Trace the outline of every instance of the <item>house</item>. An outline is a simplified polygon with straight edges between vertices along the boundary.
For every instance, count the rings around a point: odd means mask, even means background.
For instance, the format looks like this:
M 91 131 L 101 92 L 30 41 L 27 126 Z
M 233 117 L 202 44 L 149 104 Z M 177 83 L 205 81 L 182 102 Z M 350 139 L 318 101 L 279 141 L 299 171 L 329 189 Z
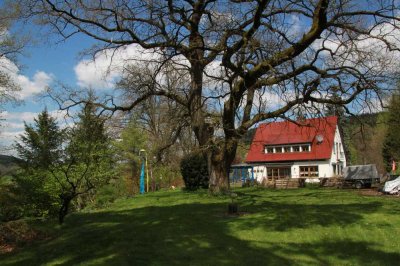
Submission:
M 268 180 L 288 178 L 304 178 L 309 179 L 328 178 L 343 174 L 342 170 L 346 165 L 346 159 L 344 151 L 342 139 L 338 125 L 338 120 L 336 116 L 331 116 L 304 120 L 297 122 L 284 121 L 261 124 L 257 129 L 255 134 L 246 159 L 246 163 L 253 166 L 254 178 L 261 183 L 266 177 Z

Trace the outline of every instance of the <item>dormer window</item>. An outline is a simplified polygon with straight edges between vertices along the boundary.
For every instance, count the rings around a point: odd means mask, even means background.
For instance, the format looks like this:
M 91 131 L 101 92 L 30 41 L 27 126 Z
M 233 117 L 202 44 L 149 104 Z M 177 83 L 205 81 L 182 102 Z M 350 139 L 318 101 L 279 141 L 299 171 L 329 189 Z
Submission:
M 307 144 L 308 145 L 302 145 L 301 148 L 302 152 L 309 152 L 311 147 L 311 146 Z
M 266 154 L 277 153 L 291 153 L 306 152 L 310 152 L 311 150 L 311 144 L 310 144 L 306 143 L 308 144 L 304 144 L 284 145 L 269 145 L 265 146 L 264 151 Z

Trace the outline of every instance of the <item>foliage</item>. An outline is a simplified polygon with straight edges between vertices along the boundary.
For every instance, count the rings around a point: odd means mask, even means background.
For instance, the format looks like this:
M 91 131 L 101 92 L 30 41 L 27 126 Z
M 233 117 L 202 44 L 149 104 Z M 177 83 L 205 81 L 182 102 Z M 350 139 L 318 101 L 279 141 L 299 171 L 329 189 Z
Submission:
M 104 123 L 104 119 L 96 114 L 96 109 L 94 105 L 87 104 L 78 116 L 79 120 L 69 133 L 69 141 L 66 146 L 60 163 L 50 170 L 59 188 L 59 196 L 61 200 L 59 212 L 59 222 L 63 223 L 65 217 L 70 211 L 71 204 L 74 200 L 84 204 L 78 207 L 82 208 L 88 201 L 93 200 L 95 193 L 95 189 L 107 184 L 114 175 L 114 152 L 111 146 L 111 141 L 106 132 Z
M 51 117 L 46 108 L 34 120 L 34 124 L 32 125 L 25 124 L 25 132 L 19 137 L 19 141 L 14 145 L 20 158 L 22 159 L 24 168 L 30 168 L 46 170 L 60 158 L 65 134 L 58 126 L 55 118 Z
M 400 259 L 398 248 L 400 244 L 399 233 L 400 228 L 399 199 L 395 197 L 363 196 L 350 190 L 320 189 L 270 190 L 253 188 L 235 189 L 240 213 L 239 218 L 226 215 L 231 198 L 227 196 L 211 197 L 205 192 L 187 193 L 183 191 L 161 191 L 133 198 L 119 200 L 106 209 L 94 212 L 82 212 L 72 215 L 62 228 L 52 225 L 47 225 L 54 231 L 48 240 L 34 243 L 7 255 L 0 256 L 0 265 L 48 265 L 52 264 L 79 265 L 189 265 L 210 265 L 384 265 L 397 265 Z
M 114 150 L 111 145 L 111 141 L 106 131 L 104 118 L 97 115 L 94 105 L 87 104 L 78 116 L 78 122 L 67 131 L 59 129 L 55 120 L 44 110 L 35 121 L 33 126 L 25 124 L 25 133 L 16 145 L 19 155 L 23 159 L 22 170 L 14 177 L 15 183 L 15 193 L 18 197 L 18 206 L 23 206 L 25 216 L 52 216 L 58 214 L 60 224 L 64 221 L 64 217 L 73 209 L 83 209 L 89 202 L 93 202 L 96 195 L 96 189 L 108 184 L 114 173 L 115 166 Z
M 59 188 L 57 183 L 53 176 L 46 170 L 42 169 L 25 169 L 14 176 L 15 187 L 12 192 L 17 195 L 15 204 L 23 209 L 23 215 L 26 217 L 47 217 L 56 215 L 60 205 L 58 192 Z
M 381 152 L 376 152 L 382 150 L 385 135 L 387 128 L 387 115 L 384 111 L 380 113 L 372 114 L 366 114 L 349 117 L 342 117 L 340 122 L 343 130 L 343 137 L 348 163 L 353 165 L 364 164 L 376 164 L 379 172 L 384 173 L 386 169 Z
M 180 174 L 179 163 L 182 156 L 182 149 L 174 144 L 163 146 L 163 128 L 167 122 L 157 125 L 157 130 L 151 128 L 149 124 L 144 122 L 143 114 L 142 118 L 138 118 L 134 114 L 128 123 L 121 132 L 119 140 L 114 142 L 117 152 L 122 174 L 125 176 L 126 182 L 128 188 L 129 194 L 135 194 L 139 192 L 139 180 L 141 165 L 146 156 L 148 161 L 149 179 L 149 190 L 164 188 L 168 188 L 172 186 L 178 187 L 182 186 L 182 178 Z M 155 112 L 159 112 L 162 110 L 154 110 L 153 116 Z M 146 152 L 140 152 L 143 148 Z M 160 123 L 159 119 L 155 119 Z M 185 148 L 190 149 L 190 147 Z
M 118 177 L 120 178 L 115 178 L 110 181 L 109 184 L 104 185 L 99 187 L 96 191 L 93 207 L 97 208 L 101 208 L 109 205 L 116 200 L 123 197 L 128 195 L 128 192 L 126 186 L 126 182 L 122 179 L 124 178 Z
M 27 222 L 23 220 L 19 220 L 17 221 L 12 221 L 5 223 L 0 224 L 0 254 L 13 251 L 15 248 L 23 246 L 23 245 L 34 241 L 42 237 L 42 233 L 34 228 Z
M 382 151 L 386 169 L 389 173 L 391 171 L 392 165 L 393 160 L 398 163 L 396 168 L 399 172 L 400 150 L 400 136 L 399 138 L 400 130 L 400 94 L 397 90 L 392 96 L 389 104 L 388 113 L 387 125 L 388 125 L 387 133 L 385 137 Z
M 134 117 L 132 117 L 121 133 L 119 141 L 114 141 L 113 144 L 116 150 L 116 154 L 121 168 L 120 171 L 126 177 L 127 181 L 128 193 L 130 194 L 139 192 L 139 182 L 138 182 L 140 170 L 141 161 L 142 159 L 139 155 L 141 149 L 148 151 L 148 140 L 147 136 L 139 126 L 137 119 Z
M 3 182 L 0 185 L 0 223 L 15 220 L 21 218 L 24 214 L 24 208 L 21 203 L 19 195 L 16 192 L 14 184 L 10 182 L 4 182 L 4 180 L 0 180 Z M 1 179 L 5 179 L 2 176 Z
M 181 160 L 181 172 L 185 185 L 186 189 L 191 190 L 196 190 L 200 188 L 208 188 L 209 178 L 206 158 L 201 154 L 197 153 L 189 156 Z
M 57 181 L 49 171 L 55 167 L 61 161 L 62 147 L 65 137 L 65 132 L 59 128 L 55 119 L 51 117 L 46 108 L 34 120 L 34 125 L 25 124 L 25 131 L 15 146 L 21 160 L 20 162 L 21 168 L 14 176 L 14 194 L 18 195 L 16 204 L 23 209 L 24 216 L 42 216 L 55 215 L 59 206 L 59 194 L 58 196 L 59 187 Z
M 156 165 L 152 164 L 153 180 L 155 188 L 156 189 L 167 188 L 171 188 L 172 186 L 177 187 L 183 187 L 184 183 L 181 173 L 180 168 L 175 165 L 164 164 L 160 164 Z

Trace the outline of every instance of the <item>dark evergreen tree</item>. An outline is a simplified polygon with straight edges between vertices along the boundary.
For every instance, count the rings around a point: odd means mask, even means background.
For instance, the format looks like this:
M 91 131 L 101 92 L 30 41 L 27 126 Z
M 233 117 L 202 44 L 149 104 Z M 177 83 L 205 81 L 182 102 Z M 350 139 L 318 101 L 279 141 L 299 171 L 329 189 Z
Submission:
M 20 161 L 21 169 L 14 177 L 16 188 L 15 194 L 19 196 L 19 204 L 23 207 L 25 216 L 44 216 L 54 214 L 58 208 L 58 193 L 57 184 L 54 179 L 50 174 L 49 170 L 55 166 L 60 161 L 65 137 L 64 130 L 61 130 L 57 124 L 56 119 L 50 116 L 46 108 L 34 120 L 34 125 L 25 124 L 25 130 L 24 134 L 20 136 L 20 140 L 16 142 L 15 147 L 19 156 L 23 160 Z
M 55 118 L 51 117 L 46 108 L 34 120 L 34 124 L 32 125 L 25 123 L 25 130 L 24 134 L 20 136 L 20 141 L 15 144 L 15 146 L 19 156 L 22 160 L 24 168 L 47 169 L 56 161 L 60 159 L 61 152 L 64 139 L 64 132 L 58 126 Z
M 383 147 L 383 156 L 387 171 L 391 171 L 392 165 L 393 160 L 397 162 L 400 160 L 400 140 L 399 136 L 400 130 L 400 92 L 398 89 L 392 96 L 389 104 L 388 113 L 388 128 Z

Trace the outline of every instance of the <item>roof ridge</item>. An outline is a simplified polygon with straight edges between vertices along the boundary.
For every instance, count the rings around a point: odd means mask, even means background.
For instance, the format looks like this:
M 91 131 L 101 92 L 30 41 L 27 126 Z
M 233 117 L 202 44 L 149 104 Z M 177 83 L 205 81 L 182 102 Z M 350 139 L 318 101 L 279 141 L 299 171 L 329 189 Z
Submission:
M 266 122 L 260 124 L 259 127 L 264 126 L 266 126 L 272 124 L 289 123 L 297 125 L 294 121 L 288 120 L 284 120 L 282 121 Z M 328 116 L 324 117 L 320 117 L 310 118 L 305 119 L 305 121 L 318 120 L 328 120 L 328 118 L 334 118 L 338 119 L 338 117 L 336 116 Z M 301 126 L 300 124 L 299 126 Z

